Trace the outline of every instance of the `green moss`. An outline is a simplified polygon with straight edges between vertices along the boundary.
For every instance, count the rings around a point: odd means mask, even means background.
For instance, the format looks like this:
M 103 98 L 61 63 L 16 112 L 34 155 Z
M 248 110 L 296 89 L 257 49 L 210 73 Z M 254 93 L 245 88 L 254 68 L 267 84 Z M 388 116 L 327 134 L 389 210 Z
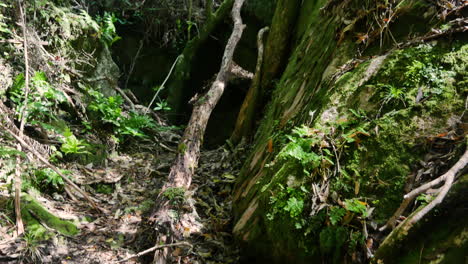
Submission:
M 353 66 L 345 62 L 351 59 L 356 47 L 353 40 L 345 39 L 340 46 L 336 38 L 343 22 L 336 17 L 347 17 L 342 14 L 338 4 L 322 12 L 318 10 L 326 1 L 305 1 L 301 13 L 296 46 L 285 71 L 274 92 L 256 136 L 252 153 L 241 172 L 237 188 L 242 195 L 236 197 L 234 212 L 241 217 L 249 212 L 249 220 L 237 234 L 252 248 L 265 252 L 273 251 L 275 256 L 299 262 L 313 256 L 320 258 L 324 256 L 339 263 L 345 251 L 339 246 L 335 248 L 328 247 L 327 241 L 337 238 L 325 231 L 329 217 L 325 209 L 309 219 L 310 227 L 298 230 L 293 229 L 296 221 L 287 215 L 277 216 L 272 220 L 268 220 L 267 215 L 275 205 L 269 199 L 279 195 L 277 185 L 292 186 L 319 184 L 326 174 L 329 178 L 330 188 L 327 203 L 338 208 L 337 200 L 358 199 L 375 208 L 371 219 L 379 223 L 385 221 L 400 204 L 407 178 L 427 152 L 427 138 L 446 131 L 450 128 L 450 120 L 461 115 L 464 110 L 464 101 L 468 79 L 466 72 L 466 42 L 458 41 L 450 42 L 441 40 L 437 42 L 392 51 L 382 56 L 371 57 L 340 77 L 342 66 Z M 319 133 L 323 133 L 327 142 L 333 141 L 340 154 L 340 170 L 335 174 L 326 173 L 335 169 L 338 162 L 333 154 L 331 159 L 334 164 L 304 171 L 304 165 L 292 155 L 281 156 L 281 152 L 288 143 L 292 127 L 304 125 Z M 349 240 L 343 243 L 350 249 L 359 246 L 357 229 L 349 228 L 347 232 Z M 308 148 L 290 152 L 307 158 L 309 151 L 333 150 L 325 144 L 320 147 L 310 144 Z M 415 0 L 400 14 L 410 20 L 416 18 L 407 10 L 426 6 Z M 355 221 L 353 225 L 362 227 L 362 223 Z M 402 32 L 401 38 L 406 37 L 407 33 Z M 258 204 L 252 212 L 252 204 Z M 356 239 L 350 239 L 355 232 Z
M 25 194 L 22 198 L 22 204 L 21 213 L 24 221 L 26 225 L 26 230 L 39 240 L 43 239 L 45 240 L 51 237 L 50 231 L 44 227 L 44 224 L 48 228 L 53 229 L 62 234 L 68 236 L 73 236 L 79 233 L 78 228 L 72 223 L 66 220 L 62 220 L 49 212 L 42 205 L 29 195 Z
M 108 194 L 109 194 L 113 193 L 114 189 L 114 185 L 113 184 L 103 183 L 96 183 L 91 185 L 91 187 L 95 189 L 97 193 Z

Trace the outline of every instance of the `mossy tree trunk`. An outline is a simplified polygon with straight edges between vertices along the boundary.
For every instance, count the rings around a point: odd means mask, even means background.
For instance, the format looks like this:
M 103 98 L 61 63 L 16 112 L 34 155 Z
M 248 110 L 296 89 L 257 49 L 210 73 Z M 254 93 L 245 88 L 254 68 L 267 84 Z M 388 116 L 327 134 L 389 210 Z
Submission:
M 423 0 L 397 1 L 392 5 L 382 5 L 354 0 L 346 1 L 303 1 L 297 23 L 289 30 L 295 33 L 286 66 L 267 106 L 254 140 L 252 150 L 239 175 L 234 192 L 235 234 L 243 248 L 243 255 L 249 261 L 267 260 L 276 263 L 292 262 L 305 263 L 324 261 L 328 263 L 342 263 L 360 258 L 367 261 L 373 249 L 363 253 L 359 249 L 366 249 L 366 244 L 354 245 L 353 234 L 370 239 L 376 233 L 350 210 L 342 201 L 360 201 L 368 210 L 373 206 L 372 221 L 385 222 L 397 208 L 403 197 L 405 183 L 420 160 L 427 158 L 427 139 L 443 133 L 458 133 L 465 106 L 466 60 L 467 38 L 455 33 L 451 41 L 442 34 L 436 36 L 437 41 L 419 45 L 412 39 L 416 37 L 419 43 L 424 43 L 424 39 L 431 39 L 431 28 L 441 24 L 436 20 L 438 7 Z M 426 73 L 435 69 L 438 82 L 428 81 Z M 453 137 L 448 146 L 458 149 L 464 146 Z M 329 214 L 332 210 L 345 212 L 343 219 Z M 420 101 L 418 87 L 422 87 L 424 100 Z M 271 77 L 261 81 L 261 86 L 271 82 Z M 278 25 L 273 24 L 271 31 L 278 30 Z M 456 19 L 456 12 L 452 12 L 452 19 Z M 400 95 L 391 94 L 398 90 Z M 436 94 L 443 90 L 445 95 Z
M 259 112 L 262 106 L 265 102 L 265 96 L 267 91 L 271 89 L 273 83 L 273 79 L 279 75 L 286 62 L 290 49 L 290 44 L 293 33 L 292 29 L 295 25 L 300 7 L 302 1 L 296 0 L 280 0 L 277 4 L 272 22 L 271 30 L 268 36 L 265 49 L 263 56 L 263 61 L 257 70 L 256 74 L 246 96 L 239 112 L 234 131 L 231 137 L 231 141 L 235 143 L 239 142 L 241 138 L 251 136 L 255 121 L 259 116 Z

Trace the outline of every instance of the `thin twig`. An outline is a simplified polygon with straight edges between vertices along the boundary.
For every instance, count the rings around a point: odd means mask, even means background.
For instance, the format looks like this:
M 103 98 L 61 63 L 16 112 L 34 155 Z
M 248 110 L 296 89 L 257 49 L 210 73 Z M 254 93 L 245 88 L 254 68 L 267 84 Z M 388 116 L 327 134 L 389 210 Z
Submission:
M 159 88 L 149 104 L 145 112 L 146 113 L 148 113 L 152 105 L 160 92 L 161 91 L 164 89 L 164 86 L 168 80 L 171 75 L 172 72 L 174 68 L 177 63 L 177 62 L 182 56 L 183 55 L 179 55 L 175 60 L 168 74 L 162 84 Z
M 158 245 L 151 248 L 145 250 L 136 254 L 119 261 L 115 262 L 117 263 L 121 263 L 130 260 L 130 259 L 139 257 L 157 250 L 160 249 L 168 247 L 182 246 L 193 247 L 190 243 L 186 242 L 179 242 L 175 243 L 162 245 Z
M 141 41 L 140 39 L 140 44 L 135 56 L 132 61 L 129 71 L 128 75 L 125 82 L 124 89 L 127 89 L 128 83 L 131 76 L 133 72 L 136 62 L 137 61 L 144 44 L 144 39 L 142 39 Z
M 53 165 L 50 163 L 43 157 L 33 148 L 28 145 L 25 141 L 11 131 L 2 124 L 0 124 L 0 126 L 20 143 L 23 147 L 27 149 L 35 155 L 40 161 L 59 175 L 66 183 L 70 185 L 88 201 L 93 208 L 101 212 L 102 212 L 102 209 L 98 207 L 96 203 L 92 200 L 90 196 L 82 190 L 72 181 L 68 178 L 58 169 Z

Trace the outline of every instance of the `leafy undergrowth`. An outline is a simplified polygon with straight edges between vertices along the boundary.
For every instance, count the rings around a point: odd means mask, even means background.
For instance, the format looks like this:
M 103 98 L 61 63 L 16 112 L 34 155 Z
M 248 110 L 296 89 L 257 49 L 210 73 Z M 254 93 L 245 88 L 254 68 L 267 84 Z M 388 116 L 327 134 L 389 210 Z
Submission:
M 167 148 L 160 148 L 156 142 L 142 142 L 134 144 L 123 153 L 114 153 L 107 158 L 107 166 L 83 165 L 76 163 L 68 163 L 65 167 L 76 181 L 81 184 L 103 210 L 102 214 L 92 210 L 74 193 L 79 201 L 71 201 L 64 192 L 56 192 L 52 195 L 36 193 L 32 194 L 39 203 L 55 216 L 75 224 L 80 232 L 76 235 L 64 235 L 47 226 L 42 220 L 36 219 L 47 233 L 47 237 L 41 237 L 29 231 L 22 239 L 13 239 L 13 215 L 11 211 L 0 214 L 1 227 L 0 235 L 5 243 L 0 244 L 0 262 L 5 263 L 17 263 L 19 259 L 29 263 L 111 263 L 125 258 L 154 245 L 150 235 L 154 233 L 148 220 L 155 199 L 168 174 L 175 153 L 168 150 L 171 146 L 175 146 L 178 134 L 165 135 L 173 140 L 160 142 Z M 203 226 L 202 231 L 186 239 L 194 246 L 190 251 L 176 250 L 174 254 L 178 254 L 182 263 L 236 263 L 238 259 L 238 251 L 234 245 L 231 233 L 231 192 L 237 167 L 240 163 L 239 150 L 229 151 L 223 148 L 202 153 L 199 167 L 193 181 L 193 189 L 189 190 Z M 147 263 L 152 255 L 139 259 L 132 259 L 125 263 Z M 1 190 L 0 197 L 6 207 L 8 194 L 6 190 Z

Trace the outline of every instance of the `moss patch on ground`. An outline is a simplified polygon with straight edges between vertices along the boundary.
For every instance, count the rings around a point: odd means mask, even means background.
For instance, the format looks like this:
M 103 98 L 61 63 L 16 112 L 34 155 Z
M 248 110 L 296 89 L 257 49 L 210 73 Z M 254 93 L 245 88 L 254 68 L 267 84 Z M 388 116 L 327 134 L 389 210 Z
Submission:
M 69 236 L 73 236 L 79 234 L 79 230 L 76 225 L 69 221 L 63 220 L 52 214 L 46 209 L 36 200 L 31 196 L 27 194 L 22 196 L 22 204 L 21 213 L 24 221 L 26 225 L 26 232 L 33 234 L 34 237 L 39 240 L 45 240 L 51 237 L 52 233 L 49 230 L 52 229 L 63 235 Z

